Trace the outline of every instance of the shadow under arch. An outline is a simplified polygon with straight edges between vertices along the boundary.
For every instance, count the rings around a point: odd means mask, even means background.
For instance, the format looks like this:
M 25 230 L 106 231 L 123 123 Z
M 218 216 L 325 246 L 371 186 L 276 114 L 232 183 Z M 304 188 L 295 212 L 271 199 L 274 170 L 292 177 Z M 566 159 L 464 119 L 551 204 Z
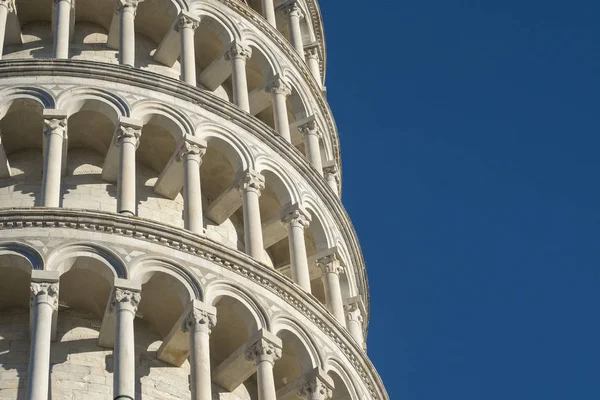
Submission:
M 72 90 L 65 92 L 58 97 L 57 102 L 57 108 L 61 109 L 66 111 L 68 117 L 80 111 L 96 111 L 106 116 L 115 126 L 121 117 L 131 117 L 131 111 L 126 101 L 113 93 L 102 89 L 90 88 L 77 88 Z
M 28 261 L 28 262 L 31 267 L 32 268 L 24 272 L 30 272 L 33 270 L 44 270 L 44 261 L 42 255 L 34 248 L 28 245 L 18 242 L 14 242 L 0 242 L 0 256 L 5 255 L 11 255 L 23 258 Z
M 231 131 L 217 124 L 211 123 L 203 123 L 196 127 L 194 131 L 196 137 L 206 140 L 208 146 L 211 147 L 213 146 L 226 157 L 234 169 L 236 173 L 238 173 L 254 167 L 255 163 L 253 153 L 244 141 L 239 139 L 238 135 Z
M 360 379 L 353 380 L 341 361 L 335 358 L 329 358 L 325 364 L 325 371 L 332 379 L 334 383 L 333 395 L 330 400 L 360 400 L 355 387 L 354 386 L 354 382 L 359 382 Z
M 57 270 L 61 276 L 70 270 L 78 257 L 87 257 L 98 261 L 107 268 L 98 274 L 100 274 L 110 282 L 116 278 L 127 279 L 129 274 L 123 260 L 116 254 L 112 251 L 104 247 L 95 244 L 87 243 L 70 243 L 53 250 L 48 257 L 47 266 L 47 270 Z
M 276 388 L 279 389 L 308 373 L 317 367 L 322 367 L 323 363 L 323 357 L 308 333 L 297 323 L 285 315 L 273 317 L 273 333 L 279 337 L 282 341 L 282 358 L 275 363 L 274 372 Z
M 35 101 L 41 105 L 42 109 L 52 109 L 56 108 L 56 101 L 53 95 L 49 92 L 43 89 L 31 86 L 26 86 L 22 87 L 12 87 L 0 91 L 0 118 L 3 118 L 14 100 L 21 99 L 27 99 Z

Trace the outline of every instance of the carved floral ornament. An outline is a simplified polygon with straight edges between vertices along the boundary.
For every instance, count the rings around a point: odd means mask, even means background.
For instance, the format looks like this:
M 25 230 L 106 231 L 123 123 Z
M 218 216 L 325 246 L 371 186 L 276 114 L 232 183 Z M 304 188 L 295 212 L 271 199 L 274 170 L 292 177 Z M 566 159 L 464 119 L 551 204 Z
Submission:
M 226 61 L 232 61 L 233 59 L 240 58 L 246 60 L 250 59 L 252 55 L 252 51 L 251 47 L 244 43 L 239 42 L 235 41 L 225 53 L 224 57 Z
M 118 129 L 116 139 L 117 137 L 117 144 L 119 145 L 122 143 L 129 143 L 133 144 L 137 147 L 139 145 L 139 141 L 141 134 L 142 129 L 140 127 L 136 127 L 124 125 L 120 125 Z
M 125 309 L 131 311 L 135 313 L 138 307 L 141 300 L 141 296 L 139 292 L 134 291 L 120 288 L 115 288 L 113 291 L 111 300 L 110 305 L 110 309 L 112 313 L 121 309 Z
M 336 254 L 332 254 L 325 257 L 318 259 L 316 263 L 317 267 L 321 269 L 325 273 L 330 273 L 339 274 L 344 273 L 344 269 L 341 264 L 339 259 Z
M 126 10 L 131 11 L 135 14 L 137 10 L 138 4 L 142 2 L 145 0 L 117 0 L 117 6 L 119 11 L 123 11 Z
M 178 21 L 177 26 L 178 29 L 185 29 L 183 28 L 195 30 L 199 27 L 200 21 L 197 17 L 193 17 L 189 15 L 185 14 L 181 14 Z
M 265 92 L 273 94 L 279 94 L 283 95 L 287 97 L 287 96 L 291 95 L 291 87 L 280 75 L 276 75 L 271 82 L 265 88 Z
M 248 171 L 241 179 L 238 185 L 239 190 L 244 191 L 254 191 L 260 195 L 265 188 L 265 180 L 264 176 L 256 171 Z
M 7 8 L 9 12 L 14 12 L 15 10 L 15 5 L 14 0 L 0 0 L 0 6 L 3 6 Z
M 212 328 L 216 325 L 217 319 L 215 315 L 203 310 L 195 308 L 190 313 L 186 318 L 183 323 L 182 330 L 184 332 L 191 332 L 195 330 L 195 328 L 204 329 L 209 333 Z
M 328 399 L 332 397 L 333 393 L 332 388 L 325 384 L 321 379 L 317 378 L 313 378 L 298 388 L 297 393 L 299 397 L 309 399 L 313 399 L 315 394 L 321 395 L 317 398 L 322 399 Z
M 51 305 L 55 311 L 58 309 L 58 303 L 59 285 L 58 283 L 38 282 L 32 282 L 30 285 L 30 306 L 32 307 L 40 303 L 46 303 Z
M 283 222 L 287 225 L 292 226 L 298 226 L 304 229 L 309 227 L 311 222 L 311 217 L 307 211 L 299 207 L 294 209 L 288 214 L 283 218 Z
M 54 134 L 58 135 L 65 138 L 67 126 L 67 118 L 50 118 L 48 119 L 44 119 L 44 135 L 48 136 Z
M 268 361 L 272 362 L 272 363 L 281 358 L 282 354 L 282 348 L 269 341 L 264 339 L 260 339 L 259 341 L 247 349 L 245 353 L 245 357 L 247 361 L 257 363 L 261 361 L 266 359 Z

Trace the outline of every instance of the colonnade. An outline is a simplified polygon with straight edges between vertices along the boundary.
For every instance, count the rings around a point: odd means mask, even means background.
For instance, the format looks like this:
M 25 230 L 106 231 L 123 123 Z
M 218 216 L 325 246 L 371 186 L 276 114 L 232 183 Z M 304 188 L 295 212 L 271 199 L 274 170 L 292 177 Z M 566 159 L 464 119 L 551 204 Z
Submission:
M 190 363 L 190 387 L 192 400 L 212 400 L 211 384 L 213 371 L 217 379 L 221 376 L 231 376 L 231 361 L 211 369 L 210 358 L 210 331 L 217 323 L 216 308 L 196 300 L 192 300 L 157 352 L 158 358 L 181 366 L 187 358 Z M 120 286 L 114 286 L 110 296 L 100 332 L 99 344 L 113 343 L 113 398 L 134 400 L 136 387 L 134 321 L 142 296 L 139 286 L 124 280 L 119 280 Z M 27 392 L 27 398 L 31 400 L 44 400 L 48 399 L 50 368 L 51 342 L 55 334 L 58 311 L 59 287 L 59 272 L 37 270 L 32 272 L 30 307 L 32 326 Z M 250 363 L 244 368 L 249 371 L 240 372 L 240 363 L 234 363 L 238 376 L 234 376 L 234 386 L 243 383 L 243 376 L 250 376 L 256 371 L 258 400 L 278 400 L 273 371 L 275 364 L 282 356 L 282 340 L 263 329 L 256 332 L 243 346 L 245 351 L 233 353 Z M 296 395 L 305 400 L 326 400 L 332 396 L 333 382 L 323 373 L 312 373 L 300 378 Z M 175 345 L 181 351 L 168 355 L 170 348 Z M 175 343 L 187 337 L 187 344 Z M 114 329 L 107 333 L 106 328 Z M 115 322 L 110 324 L 111 317 Z

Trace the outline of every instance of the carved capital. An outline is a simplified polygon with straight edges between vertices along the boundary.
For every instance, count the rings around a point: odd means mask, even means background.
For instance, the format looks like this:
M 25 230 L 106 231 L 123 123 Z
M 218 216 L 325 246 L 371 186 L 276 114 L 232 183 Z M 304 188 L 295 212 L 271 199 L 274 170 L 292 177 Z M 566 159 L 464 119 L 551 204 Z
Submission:
M 239 42 L 235 41 L 225 53 L 225 58 L 228 62 L 236 58 L 241 58 L 247 60 L 251 58 L 252 54 L 252 50 L 249 46 L 244 43 Z
M 129 143 L 133 144 L 137 148 L 139 145 L 139 141 L 141 134 L 141 128 L 125 125 L 119 125 L 117 133 L 117 142 L 119 145 L 123 143 Z
M 14 12 L 16 8 L 15 9 L 15 5 L 14 0 L 0 0 L 0 6 L 3 6 L 7 8 L 9 12 Z
M 186 140 L 182 144 L 178 151 L 176 158 L 178 162 L 180 162 L 187 158 L 192 158 L 196 160 L 200 165 L 202 162 L 202 158 L 205 156 L 207 149 L 206 147 L 195 143 L 192 143 Z
M 196 30 L 199 26 L 200 22 L 200 20 L 187 14 L 180 14 L 177 25 L 177 28 L 180 30 L 185 28 L 188 29 Z
M 310 47 L 305 47 L 304 50 L 305 57 L 307 60 L 310 59 L 317 59 L 318 61 L 319 55 L 319 48 L 316 46 L 312 46 Z
M 333 393 L 333 388 L 322 380 L 317 377 L 311 379 L 298 388 L 297 394 L 300 398 L 308 400 L 326 400 L 332 397 Z
M 55 134 L 65 138 L 67 133 L 67 118 L 49 118 L 44 120 L 44 135 L 49 136 Z
M 317 124 L 315 119 L 313 118 L 308 122 L 304 124 L 298 126 L 298 130 L 301 134 L 308 135 L 314 135 L 319 137 L 319 139 L 322 135 Z
M 196 330 L 204 330 L 209 333 L 216 324 L 217 320 L 215 315 L 205 310 L 194 308 L 189 314 L 186 318 L 183 323 L 182 330 L 184 332 L 192 332 Z
M 276 75 L 270 83 L 265 87 L 265 92 L 273 94 L 281 94 L 287 97 L 287 96 L 291 95 L 291 87 L 280 75 Z
M 324 172 L 326 178 L 331 179 L 335 179 L 335 180 L 338 184 L 340 180 L 339 171 L 337 164 L 332 164 L 334 165 L 330 165 L 323 168 L 323 172 Z
M 52 306 L 54 310 L 58 309 L 59 284 L 55 282 L 32 282 L 30 285 L 30 307 L 33 307 L 38 304 L 42 303 L 46 303 Z
M 119 288 L 115 288 L 112 293 L 110 308 L 111 312 L 115 312 L 119 310 L 126 310 L 136 314 L 139 304 L 141 300 L 141 296 L 139 292 L 134 291 L 126 289 Z
M 246 349 L 245 356 L 246 360 L 257 364 L 262 361 L 267 361 L 273 363 L 279 359 L 280 359 L 282 355 L 282 351 L 281 347 L 263 338 L 261 338 L 258 342 Z
M 259 196 L 265 188 L 265 180 L 264 176 L 256 171 L 248 170 L 241 179 L 238 184 L 238 189 L 241 191 L 256 191 Z
M 130 11 L 134 13 L 135 16 L 139 3 L 143 2 L 145 0 L 117 0 L 117 7 L 120 12 L 126 11 Z
M 333 273 L 338 275 L 344 272 L 344 268 L 341 264 L 337 254 L 331 254 L 317 260 L 316 263 L 317 267 L 320 268 L 323 274 L 328 273 Z
M 351 303 L 353 304 L 348 304 L 344 306 L 344 310 L 346 313 L 346 319 L 349 321 L 354 321 L 358 322 L 362 324 L 364 320 L 363 316 L 358 303 Z
M 282 11 L 285 17 L 288 19 L 291 17 L 296 17 L 300 19 L 304 19 L 306 17 L 305 16 L 302 10 L 299 6 L 297 0 L 293 0 L 281 8 Z
M 288 227 L 292 227 L 296 226 L 304 229 L 310 227 L 311 217 L 307 210 L 301 207 L 295 206 L 287 211 L 287 212 L 282 219 L 282 222 Z

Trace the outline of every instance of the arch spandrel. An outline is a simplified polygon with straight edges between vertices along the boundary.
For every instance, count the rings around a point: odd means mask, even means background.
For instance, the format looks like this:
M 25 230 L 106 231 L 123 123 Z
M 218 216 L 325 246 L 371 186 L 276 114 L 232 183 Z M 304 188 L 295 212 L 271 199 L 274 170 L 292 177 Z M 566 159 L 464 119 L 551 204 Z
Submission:
M 112 283 L 116 278 L 125 279 L 130 275 L 124 261 L 114 252 L 106 247 L 95 244 L 87 243 L 68 243 L 55 249 L 47 256 L 47 269 L 51 271 L 58 271 L 60 275 L 64 274 L 70 270 L 78 258 L 89 258 L 98 261 L 100 265 L 106 267 L 99 271 L 95 271 Z

